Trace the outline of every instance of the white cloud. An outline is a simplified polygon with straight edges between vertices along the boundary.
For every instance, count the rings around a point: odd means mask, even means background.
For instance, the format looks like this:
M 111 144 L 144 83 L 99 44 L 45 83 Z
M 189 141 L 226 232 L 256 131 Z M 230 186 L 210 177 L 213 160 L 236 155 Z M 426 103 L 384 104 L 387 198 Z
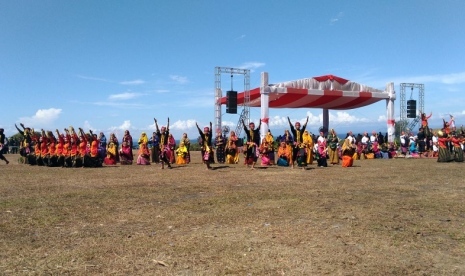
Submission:
M 94 102 L 91 104 L 99 106 L 108 106 L 122 108 L 143 108 L 147 107 L 147 106 L 143 104 L 131 103 L 112 102 Z
M 89 122 L 86 120 L 84 123 L 84 130 L 92 130 L 93 132 L 97 131 L 97 129 L 91 126 Z
M 269 119 L 269 126 L 273 128 L 274 127 L 284 127 L 288 128 L 289 124 L 287 117 L 277 116 L 275 116 Z M 316 116 L 314 115 L 309 111 L 308 110 L 307 115 L 309 119 L 308 124 L 310 126 L 317 126 L 321 125 L 322 120 L 322 118 L 320 122 L 320 116 Z M 293 125 L 297 122 L 300 122 L 301 124 L 305 124 L 307 117 L 299 119 L 294 119 L 290 118 L 291 122 Z
M 237 126 L 237 122 L 235 123 L 236 122 L 226 121 L 222 121 L 222 126 L 227 126 L 231 128 L 235 128 Z
M 250 69 L 251 72 L 255 72 L 255 69 L 257 69 L 261 67 L 265 66 L 265 63 L 259 62 L 246 62 L 238 66 L 238 68 L 246 69 Z
M 190 119 L 186 120 L 179 120 L 170 125 L 170 129 L 175 130 L 183 130 L 196 129 L 196 120 Z
M 170 90 L 162 89 L 158 89 L 160 90 L 155 90 L 156 93 L 166 93 L 170 92 Z
M 39 109 L 36 113 L 36 114 L 30 117 L 20 117 L 19 122 L 23 123 L 27 126 L 38 128 L 41 127 L 48 127 L 52 125 L 55 120 L 57 120 L 62 111 L 62 109 L 52 108 L 48 108 L 50 109 Z
M 433 83 L 454 84 L 458 84 L 465 83 L 465 72 L 461 72 L 457 73 L 443 74 L 432 75 L 428 75 L 409 77 L 399 77 L 395 79 L 396 84 L 397 83 Z
M 349 113 L 342 111 L 337 111 L 336 114 L 329 112 L 329 120 L 331 125 L 331 123 L 338 124 L 351 124 L 362 123 L 366 123 L 370 122 L 370 120 L 366 118 L 358 118 L 353 115 L 350 115 Z M 322 115 L 323 117 L 322 113 L 320 116 L 322 122 Z
M 113 82 L 113 81 L 101 78 L 90 77 L 86 76 L 79 75 L 76 77 L 78 77 L 82 79 L 91 80 L 98 81 L 109 82 Z
M 245 38 L 247 36 L 244 34 L 236 38 L 236 40 L 241 40 Z
M 440 74 L 431 75 L 413 76 L 401 76 L 386 78 L 378 78 L 370 76 L 363 77 L 358 79 L 358 82 L 373 86 L 374 87 L 384 87 L 385 84 L 389 82 L 394 82 L 396 85 L 400 83 L 423 83 L 421 84 L 430 83 L 437 83 L 451 85 L 461 84 L 465 83 L 465 72 L 458 72 L 460 73 Z M 459 92 L 464 90 L 457 87 L 444 87 L 440 88 L 451 92 Z M 451 103 L 448 99 L 446 103 Z
M 189 81 L 187 77 L 183 77 L 178 75 L 170 75 L 170 78 L 175 81 L 182 84 L 189 83 Z
M 140 93 L 126 92 L 125 93 L 117 94 L 113 94 L 109 96 L 109 100 L 126 100 L 131 99 L 145 95 L 145 94 Z
M 113 126 L 108 128 L 108 130 L 113 131 L 121 130 L 122 131 L 133 129 L 137 129 L 136 128 L 132 126 L 130 120 L 125 120 L 122 125 L 118 126 Z
M 380 122 L 386 122 L 387 121 L 387 117 L 384 115 L 380 115 L 377 121 Z
M 343 12 L 339 12 L 338 15 L 330 19 L 330 26 L 332 26 L 336 24 L 339 20 L 339 19 L 343 17 L 344 13 Z
M 136 79 L 136 80 L 127 81 L 123 81 L 119 82 L 119 84 L 126 85 L 138 85 L 146 83 L 145 81 L 140 79 Z

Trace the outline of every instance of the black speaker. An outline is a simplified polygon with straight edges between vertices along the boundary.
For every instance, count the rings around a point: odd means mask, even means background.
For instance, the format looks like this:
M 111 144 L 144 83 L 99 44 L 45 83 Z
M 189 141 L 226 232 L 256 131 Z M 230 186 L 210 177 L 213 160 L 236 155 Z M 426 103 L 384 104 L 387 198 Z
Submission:
M 416 109 L 416 101 L 414 100 L 408 100 L 407 103 L 407 109 Z
M 227 91 L 226 94 L 227 94 L 226 105 L 226 113 L 235 114 L 237 114 L 237 91 Z
M 416 101 L 414 100 L 408 100 L 407 103 L 407 118 L 416 118 Z

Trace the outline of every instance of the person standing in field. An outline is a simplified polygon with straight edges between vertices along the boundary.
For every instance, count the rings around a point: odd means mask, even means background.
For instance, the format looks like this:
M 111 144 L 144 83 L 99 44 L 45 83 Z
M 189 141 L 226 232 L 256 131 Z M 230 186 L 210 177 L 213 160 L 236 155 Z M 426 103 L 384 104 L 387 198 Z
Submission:
M 183 143 L 187 151 L 186 158 L 186 164 L 189 164 L 190 162 L 190 139 L 188 138 L 187 133 L 184 133 L 182 138 L 180 142 L 181 143 Z
M 162 126 L 160 131 L 158 125 L 157 120 L 155 117 L 154 120 L 156 128 L 156 135 L 158 136 L 159 144 L 159 148 L 161 165 L 161 169 L 165 169 L 164 168 L 165 163 L 167 165 L 170 170 L 171 168 L 170 161 L 170 157 L 171 153 L 169 145 L 169 116 L 168 118 L 168 122 L 166 127 Z
M 228 141 L 228 144 L 230 148 L 230 154 L 234 157 L 233 161 L 235 162 L 233 163 L 227 163 L 230 164 L 238 164 L 239 160 L 239 154 L 238 141 L 238 137 L 236 136 L 234 131 L 231 131 L 230 134 Z M 234 149 L 235 153 L 233 154 L 231 153 L 233 153 L 232 149 Z M 229 143 L 230 142 L 232 143 Z
M 339 160 L 337 148 L 338 146 L 339 138 L 338 138 L 334 129 L 331 129 L 327 139 L 328 143 L 328 149 L 330 164 L 334 165 L 339 164 Z
M 461 144 L 464 140 L 463 137 L 459 137 L 459 135 L 457 132 L 451 139 L 452 144 L 453 142 L 454 150 L 454 158 L 453 158 L 455 162 L 463 162 L 464 160 L 464 155 Z
M 154 133 L 153 131 L 152 136 L 149 141 L 149 143 L 151 146 L 151 157 L 152 163 L 154 163 L 156 164 L 160 162 L 159 155 L 159 139 L 155 131 Z
M 217 133 L 215 140 L 215 145 L 217 158 L 217 162 L 220 164 L 224 164 L 225 162 L 225 144 L 226 144 L 225 140 L 222 135 L 221 131 L 220 129 Z
M 175 153 L 176 147 L 176 143 L 174 138 L 171 133 L 168 136 L 168 144 L 171 154 L 169 159 L 171 164 L 177 163 L 176 162 Z
M 307 119 L 305 123 L 302 128 L 301 130 L 301 126 L 300 122 L 296 122 L 295 125 L 295 129 L 291 122 L 289 117 L 287 117 L 288 119 L 289 125 L 294 138 L 294 142 L 292 146 L 292 159 L 291 168 L 294 168 L 294 164 L 298 157 L 298 154 L 301 158 L 301 163 L 302 167 L 304 167 L 302 161 L 306 157 L 302 156 L 303 151 L 302 150 L 301 145 L 303 142 L 303 137 L 302 137 L 307 125 L 309 117 L 307 115 Z
M 437 162 L 448 162 L 453 161 L 453 158 L 451 158 L 451 154 L 449 150 L 448 144 L 451 140 L 445 132 L 445 131 L 441 130 L 439 131 L 438 132 L 438 143 L 439 145 L 438 150 L 439 150 Z
M 6 162 L 6 164 L 9 164 L 9 161 L 4 157 L 3 152 L 3 148 L 5 144 L 5 138 L 4 129 L 2 128 L 0 128 L 0 160 L 2 160 Z
M 208 170 L 212 169 L 210 165 L 210 164 L 214 162 L 214 158 L 212 146 L 212 135 L 211 131 L 212 127 L 212 123 L 210 121 L 210 128 L 208 127 L 204 127 L 204 131 L 202 132 L 198 125 L 197 121 L 196 124 L 199 134 L 202 140 L 202 151 L 201 149 L 202 155 L 202 159 Z
M 246 148 L 246 159 L 247 165 L 248 167 L 251 162 L 253 164 L 252 165 L 251 169 L 254 170 L 255 165 L 257 161 L 259 154 L 260 135 L 261 119 L 257 129 L 255 129 L 255 125 L 253 122 L 249 124 L 249 129 L 248 129 L 245 124 L 243 119 L 242 121 L 243 127 L 246 134 L 247 140 L 246 145 L 244 145 Z

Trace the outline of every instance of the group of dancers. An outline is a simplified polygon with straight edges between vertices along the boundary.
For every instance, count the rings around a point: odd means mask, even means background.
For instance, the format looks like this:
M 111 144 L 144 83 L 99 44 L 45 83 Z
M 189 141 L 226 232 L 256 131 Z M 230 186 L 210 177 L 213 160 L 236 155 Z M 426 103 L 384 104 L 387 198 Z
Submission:
M 41 130 L 40 135 L 32 128 L 26 127 L 21 123 L 22 129 L 15 125 L 22 138 L 20 149 L 20 162 L 31 165 L 54 167 L 100 167 L 104 164 L 109 165 L 115 165 L 119 162 L 122 165 L 132 165 L 134 160 L 133 151 L 133 139 L 128 130 L 126 130 L 121 145 L 113 132 L 108 140 L 102 132 L 99 136 L 90 130 L 86 134 L 81 127 L 76 131 L 72 126 L 61 134 L 58 129 L 54 132 Z M 136 162 L 141 165 L 146 165 L 150 164 L 150 157 L 155 162 L 160 162 L 163 170 L 166 164 L 170 168 L 175 159 L 173 154 L 179 154 L 178 164 L 183 164 L 188 163 L 190 154 L 187 150 L 190 142 L 186 134 L 177 150 L 175 147 L 175 140 L 169 132 L 169 117 L 168 124 L 160 130 L 156 118 L 155 120 L 156 130 L 150 140 L 144 132 L 138 141 L 139 145 L 139 150 Z M 1 131 L 2 146 L 4 141 L 3 129 Z M 0 159 L 9 163 L 2 154 Z M 151 146 L 149 151 L 149 142 Z
M 244 156 L 244 164 L 254 170 L 259 158 L 262 166 L 276 165 L 305 168 L 316 160 L 319 167 L 339 164 L 341 159 L 344 167 L 352 166 L 354 159 L 393 158 L 411 156 L 421 156 L 438 157 L 438 162 L 463 161 L 464 131 L 456 131 L 454 119 L 449 122 L 444 122 L 444 128 L 437 133 L 430 130 L 428 126 L 428 116 L 422 114 L 422 125 L 417 135 L 408 137 L 403 132 L 398 142 L 387 142 L 382 135 L 373 131 L 370 137 L 366 131 L 363 135 L 354 136 L 350 131 L 342 141 L 332 128 L 326 136 L 321 131 L 319 136 L 311 135 L 307 129 L 308 118 L 302 126 L 300 122 L 292 123 L 288 117 L 289 130 L 275 139 L 269 130 L 266 137 L 260 140 L 261 120 L 257 128 L 253 122 L 247 126 L 242 120 L 245 136 L 243 141 L 238 138 L 232 130 L 228 138 L 218 131 L 213 139 L 212 123 L 201 130 L 197 123 L 202 160 L 208 171 L 215 162 L 215 152 L 218 163 L 239 164 L 241 149 Z M 15 125 L 22 137 L 20 152 L 22 163 L 33 165 L 55 167 L 99 167 L 105 165 L 130 165 L 134 163 L 133 148 L 133 139 L 127 129 L 124 134 L 121 145 L 113 132 L 108 140 L 103 133 L 98 136 L 90 130 L 86 134 L 81 127 L 76 132 L 73 126 L 61 133 L 41 130 L 40 135 L 30 128 L 20 124 L 22 130 Z M 138 140 L 139 148 L 135 164 L 146 165 L 153 163 L 160 164 L 162 169 L 175 163 L 180 165 L 190 163 L 190 141 L 185 132 L 178 147 L 169 130 L 169 118 L 166 126 L 159 127 L 157 121 L 154 117 L 155 130 L 150 138 L 143 132 Z M 0 147 L 4 144 L 5 136 L 0 128 Z M 0 152 L 0 160 L 8 161 Z

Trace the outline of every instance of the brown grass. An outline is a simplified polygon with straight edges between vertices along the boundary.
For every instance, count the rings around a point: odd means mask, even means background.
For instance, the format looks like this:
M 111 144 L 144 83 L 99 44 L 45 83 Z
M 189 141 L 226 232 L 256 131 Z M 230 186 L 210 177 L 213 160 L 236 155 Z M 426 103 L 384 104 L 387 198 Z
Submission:
M 442 164 L 430 159 L 416 160 L 374 160 L 356 161 L 354 168 L 331 167 L 318 169 L 314 164 L 305 172 L 295 169 L 273 167 L 252 172 L 241 165 L 224 165 L 213 171 L 207 171 L 199 162 L 199 153 L 193 153 L 194 164 L 162 171 L 159 166 L 122 166 L 93 169 L 62 169 L 0 164 L 0 275 L 34 274 L 201 275 L 408 275 L 465 275 L 465 216 L 463 171 L 465 164 Z

